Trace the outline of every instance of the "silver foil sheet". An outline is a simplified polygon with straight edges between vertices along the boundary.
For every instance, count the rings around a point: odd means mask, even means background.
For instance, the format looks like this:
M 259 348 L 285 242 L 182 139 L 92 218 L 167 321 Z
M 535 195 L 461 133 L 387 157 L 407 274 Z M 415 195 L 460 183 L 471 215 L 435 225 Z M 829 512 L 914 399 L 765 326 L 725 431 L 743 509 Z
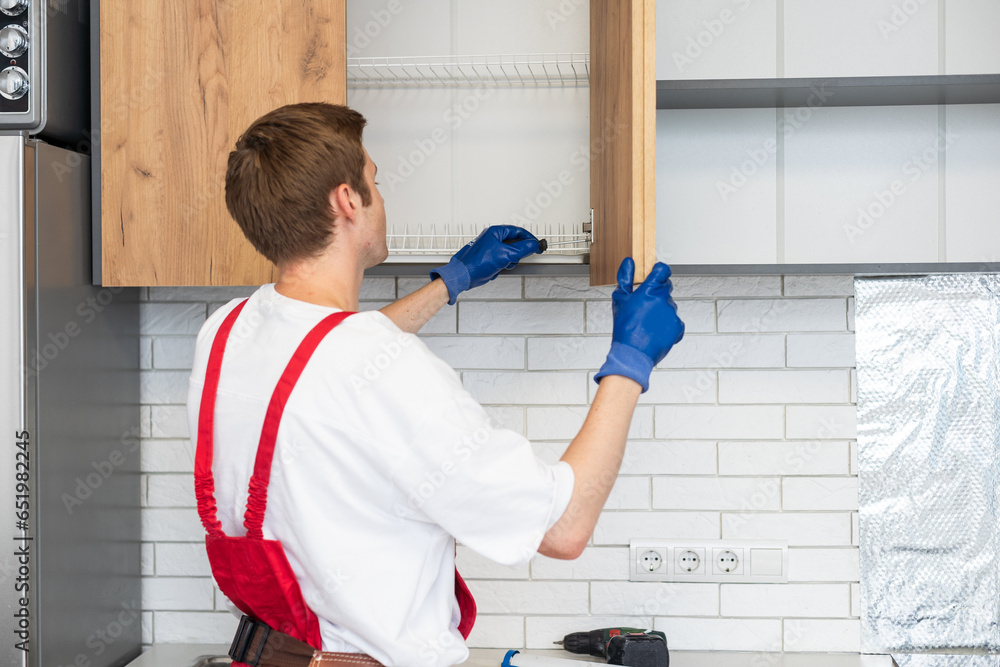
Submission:
M 967 274 L 856 280 L 856 330 L 858 397 L 858 441 L 862 649 L 867 652 L 906 652 L 939 649 L 1000 650 L 1000 478 L 997 461 L 1000 450 L 1000 275 Z M 993 656 L 955 656 L 956 662 L 922 662 L 950 656 L 907 656 L 908 665 L 980 665 L 997 665 Z
M 967 654 L 963 655 L 945 654 L 895 654 L 891 656 L 898 667 L 1000 667 L 1000 655 L 979 655 Z

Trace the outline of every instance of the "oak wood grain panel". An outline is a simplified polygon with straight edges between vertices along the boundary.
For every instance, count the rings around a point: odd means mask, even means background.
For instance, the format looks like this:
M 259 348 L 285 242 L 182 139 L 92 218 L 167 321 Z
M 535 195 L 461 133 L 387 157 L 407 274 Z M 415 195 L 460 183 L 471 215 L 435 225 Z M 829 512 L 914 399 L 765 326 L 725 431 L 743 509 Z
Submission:
M 345 0 L 276 0 L 266 3 L 231 0 L 190 0 L 186 2 L 148 2 L 144 0 L 103 0 L 100 7 L 102 248 L 104 285 L 255 285 L 276 279 L 274 267 L 251 247 L 225 209 L 224 178 L 227 158 L 241 132 L 257 117 L 283 104 L 311 101 L 346 102 Z
M 594 210 L 594 242 L 591 247 L 591 284 L 596 285 L 614 284 L 621 259 L 631 255 L 636 262 L 636 280 L 643 279 L 655 260 L 655 55 L 655 0 L 592 0 L 590 4 L 591 18 L 591 205 Z

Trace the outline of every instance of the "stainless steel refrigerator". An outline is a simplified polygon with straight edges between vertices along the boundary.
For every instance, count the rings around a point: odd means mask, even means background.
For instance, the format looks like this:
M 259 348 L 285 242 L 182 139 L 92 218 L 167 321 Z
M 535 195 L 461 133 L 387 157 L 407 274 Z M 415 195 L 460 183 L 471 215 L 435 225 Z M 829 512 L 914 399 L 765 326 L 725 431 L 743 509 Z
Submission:
M 0 137 L 0 472 L 0 666 L 105 667 L 124 665 L 139 654 L 141 638 L 140 555 L 139 291 L 91 285 L 91 185 L 89 157 L 14 133 Z

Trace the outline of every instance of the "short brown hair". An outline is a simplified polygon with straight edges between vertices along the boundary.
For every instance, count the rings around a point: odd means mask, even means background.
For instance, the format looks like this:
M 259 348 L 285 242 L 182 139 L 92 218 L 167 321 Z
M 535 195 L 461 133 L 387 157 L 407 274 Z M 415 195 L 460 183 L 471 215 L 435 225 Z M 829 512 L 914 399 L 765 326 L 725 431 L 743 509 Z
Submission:
M 273 263 L 316 256 L 331 242 L 333 233 L 333 217 L 328 194 L 341 184 L 347 184 L 360 194 L 364 207 L 371 204 L 371 193 L 364 178 L 365 156 L 361 140 L 366 120 L 360 113 L 345 106 L 325 103 L 303 103 L 280 107 L 259 118 L 241 135 L 229 156 L 225 187 L 227 208 L 253 246 Z

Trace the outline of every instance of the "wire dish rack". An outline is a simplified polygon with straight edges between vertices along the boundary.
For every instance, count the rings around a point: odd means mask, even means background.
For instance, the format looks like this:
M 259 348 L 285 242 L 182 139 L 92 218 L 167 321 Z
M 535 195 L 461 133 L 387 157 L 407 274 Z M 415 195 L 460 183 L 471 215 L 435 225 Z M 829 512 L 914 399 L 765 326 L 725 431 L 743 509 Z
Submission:
M 589 86 L 589 53 L 543 53 L 539 54 L 519 54 L 395 57 L 363 57 L 347 59 L 347 84 L 354 88 L 424 86 L 582 86 Z
M 425 256 L 436 256 L 451 255 L 476 238 L 485 227 L 480 225 L 442 223 L 426 225 L 419 224 L 387 229 L 387 241 L 390 257 L 395 255 L 413 258 L 421 258 Z M 591 240 L 590 223 L 564 224 L 535 224 L 527 229 L 538 238 L 547 240 L 548 246 L 545 256 L 582 256 L 588 254 Z

